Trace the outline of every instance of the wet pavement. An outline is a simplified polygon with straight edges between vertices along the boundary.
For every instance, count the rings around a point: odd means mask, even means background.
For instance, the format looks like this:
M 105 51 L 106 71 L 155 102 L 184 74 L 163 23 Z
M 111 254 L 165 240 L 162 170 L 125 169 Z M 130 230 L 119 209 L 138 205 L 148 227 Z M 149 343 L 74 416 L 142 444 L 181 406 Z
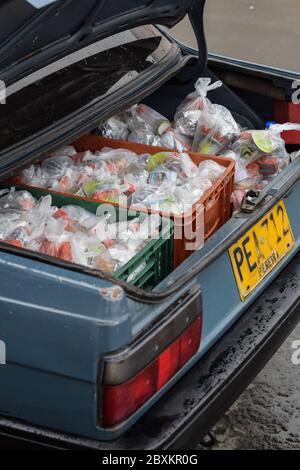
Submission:
M 235 450 L 242 449 L 273 450 L 277 449 L 294 450 L 300 450 L 300 365 L 293 365 L 292 360 L 292 342 L 300 339 L 300 324 L 298 327 L 252 384 L 214 429 L 217 441 L 212 450 Z

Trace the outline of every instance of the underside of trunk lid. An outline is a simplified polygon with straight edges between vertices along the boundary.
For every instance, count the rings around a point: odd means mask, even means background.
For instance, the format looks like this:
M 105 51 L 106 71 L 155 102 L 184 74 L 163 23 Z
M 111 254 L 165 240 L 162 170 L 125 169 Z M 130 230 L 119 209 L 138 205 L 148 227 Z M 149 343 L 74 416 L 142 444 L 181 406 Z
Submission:
M 120 2 L 113 0 L 85 0 L 84 2 L 75 0 L 11 0 L 0 3 L 0 38 L 1 42 L 0 53 L 0 78 L 8 85 L 66 55 L 79 50 L 103 38 L 142 24 L 158 23 L 168 26 L 174 25 L 193 9 L 193 2 L 198 8 L 204 5 L 204 1 L 180 0 L 124 0 Z

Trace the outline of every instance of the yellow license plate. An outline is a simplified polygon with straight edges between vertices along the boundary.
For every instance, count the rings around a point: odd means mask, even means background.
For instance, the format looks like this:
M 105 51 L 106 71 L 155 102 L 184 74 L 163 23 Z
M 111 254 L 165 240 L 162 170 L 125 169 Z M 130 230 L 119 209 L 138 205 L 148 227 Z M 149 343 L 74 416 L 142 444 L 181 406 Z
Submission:
M 240 294 L 241 300 L 244 301 L 247 297 L 260 283 L 293 248 L 295 246 L 295 242 L 292 230 L 284 202 L 281 201 L 271 210 L 255 225 L 246 233 L 229 249 L 229 253 L 235 277 Z

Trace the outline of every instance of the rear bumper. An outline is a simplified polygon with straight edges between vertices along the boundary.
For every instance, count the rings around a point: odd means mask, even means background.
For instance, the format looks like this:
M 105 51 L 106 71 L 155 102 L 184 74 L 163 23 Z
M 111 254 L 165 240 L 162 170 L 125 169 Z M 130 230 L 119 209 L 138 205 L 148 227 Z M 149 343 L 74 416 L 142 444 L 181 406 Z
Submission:
M 292 331 L 300 320 L 300 255 L 297 255 L 276 280 L 215 346 L 198 364 L 143 417 L 124 435 L 116 441 L 108 443 L 83 439 L 28 426 L 28 425 L 0 418 L 0 448 L 8 446 L 19 447 L 87 448 L 99 450 L 164 449 L 192 449 L 219 419 L 253 380 Z

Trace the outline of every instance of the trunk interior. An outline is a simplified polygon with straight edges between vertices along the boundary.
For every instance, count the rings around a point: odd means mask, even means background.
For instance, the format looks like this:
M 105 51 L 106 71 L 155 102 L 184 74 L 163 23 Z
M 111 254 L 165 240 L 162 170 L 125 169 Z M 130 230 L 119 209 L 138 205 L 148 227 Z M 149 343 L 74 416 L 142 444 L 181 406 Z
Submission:
M 211 101 L 225 106 L 229 108 L 235 118 L 242 128 L 261 129 L 265 127 L 264 122 L 274 120 L 273 107 L 273 99 L 260 93 L 257 93 L 253 90 L 237 88 L 232 87 L 230 88 L 225 85 L 220 89 L 212 92 L 210 96 Z M 189 93 L 193 91 L 195 82 L 197 77 L 192 77 L 187 81 L 182 81 L 180 75 L 171 79 L 155 92 L 142 101 L 171 120 L 173 117 L 176 109 L 180 103 Z M 164 258 L 167 263 L 162 267 L 159 275 L 154 276 L 154 283 L 153 280 L 153 265 L 159 261 L 154 257 L 159 255 L 148 254 L 152 264 L 152 271 L 142 271 L 138 264 L 133 266 L 119 277 L 119 280 L 130 282 L 130 273 L 137 269 L 138 276 L 133 286 L 148 290 L 152 290 L 155 287 L 174 270 L 179 266 L 180 262 L 175 263 L 175 267 L 170 261 L 170 257 L 172 257 L 172 248 L 169 246 L 164 246 L 159 256 Z M 55 193 L 53 203 L 59 207 L 67 204 L 80 205 L 92 212 L 96 212 L 96 203 L 84 201 L 70 196 L 66 197 Z M 215 72 L 219 72 L 216 68 L 213 72 L 210 68 L 204 72 L 202 76 L 210 76 L 213 81 L 218 78 Z M 85 140 L 85 148 L 79 146 L 78 150 L 88 150 L 88 140 Z M 31 194 L 38 196 L 40 192 L 34 189 Z M 218 229 L 225 224 L 219 221 Z M 8 187 L 7 183 L 3 182 L 2 187 Z M 49 263 L 56 260 L 49 258 L 48 258 Z M 230 214 L 227 214 L 226 220 L 230 219 Z M 69 268 L 72 268 L 72 264 L 67 262 Z M 66 142 L 66 144 L 73 144 L 73 142 Z M 199 259 L 200 254 L 197 258 L 197 263 Z M 282 178 L 280 174 L 277 178 Z M 36 253 L 32 253 L 33 258 Z M 94 136 L 92 139 L 98 138 Z

